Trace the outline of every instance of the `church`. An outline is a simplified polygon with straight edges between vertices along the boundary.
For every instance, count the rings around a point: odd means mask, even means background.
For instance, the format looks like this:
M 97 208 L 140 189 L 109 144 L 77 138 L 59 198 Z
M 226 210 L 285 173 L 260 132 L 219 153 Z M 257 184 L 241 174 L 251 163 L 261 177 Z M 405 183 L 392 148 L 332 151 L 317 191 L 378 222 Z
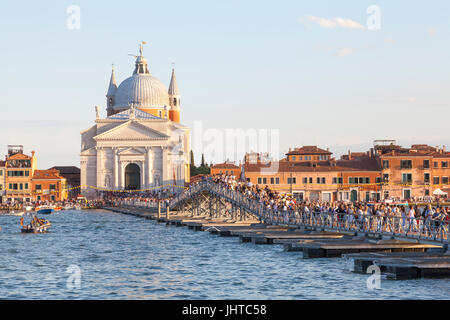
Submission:
M 141 43 L 132 75 L 117 85 L 113 68 L 106 96 L 107 101 L 106 118 L 101 118 L 97 106 L 95 124 L 89 128 L 81 132 L 81 151 L 80 155 L 81 175 L 81 194 L 90 197 L 95 196 L 97 190 L 154 190 L 160 187 L 169 185 L 184 186 L 189 180 L 189 171 L 190 128 L 180 124 L 180 95 L 173 67 L 169 88 L 150 73 L 149 67 L 146 59 L 143 55 L 143 47 Z M 178 191 L 182 188 L 173 188 Z

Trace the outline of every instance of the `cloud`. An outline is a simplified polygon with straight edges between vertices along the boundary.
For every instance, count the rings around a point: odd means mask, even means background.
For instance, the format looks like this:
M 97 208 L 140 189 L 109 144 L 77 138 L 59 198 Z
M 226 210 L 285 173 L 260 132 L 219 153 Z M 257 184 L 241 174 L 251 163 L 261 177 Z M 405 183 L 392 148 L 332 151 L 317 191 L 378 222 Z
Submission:
M 393 44 L 397 42 L 393 39 L 394 38 L 388 37 L 384 39 L 384 42 L 387 43 Z
M 307 16 L 306 19 L 312 22 L 317 24 L 322 27 L 327 28 L 333 29 L 338 27 L 350 29 L 367 30 L 367 28 L 359 23 L 352 20 L 338 17 L 336 17 L 329 19 L 321 17 L 311 16 Z
M 347 47 L 341 47 L 343 48 L 338 48 L 338 49 L 335 55 L 339 57 L 344 57 L 349 55 L 355 52 L 356 50 L 355 48 Z

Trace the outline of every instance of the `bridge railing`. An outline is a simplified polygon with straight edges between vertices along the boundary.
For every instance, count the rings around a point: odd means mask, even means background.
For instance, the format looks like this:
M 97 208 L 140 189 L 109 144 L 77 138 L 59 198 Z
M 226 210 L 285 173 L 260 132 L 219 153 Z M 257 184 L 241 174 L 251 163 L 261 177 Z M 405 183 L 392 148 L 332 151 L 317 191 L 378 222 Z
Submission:
M 261 200 L 256 199 L 252 199 L 240 192 L 230 189 L 227 185 L 216 183 L 211 180 L 207 179 L 187 189 L 173 199 L 168 205 L 172 207 L 191 198 L 199 192 L 207 191 L 220 197 L 231 203 L 243 208 L 258 217 L 262 222 L 275 225 L 279 224 L 326 229 L 332 231 L 341 231 L 371 233 L 382 235 L 400 236 L 408 238 L 436 241 L 446 243 L 450 242 L 449 231 L 449 221 L 441 218 L 437 219 L 425 218 L 416 218 L 388 216 L 359 215 L 344 213 L 336 213 L 312 211 L 292 210 L 275 210 L 264 205 Z

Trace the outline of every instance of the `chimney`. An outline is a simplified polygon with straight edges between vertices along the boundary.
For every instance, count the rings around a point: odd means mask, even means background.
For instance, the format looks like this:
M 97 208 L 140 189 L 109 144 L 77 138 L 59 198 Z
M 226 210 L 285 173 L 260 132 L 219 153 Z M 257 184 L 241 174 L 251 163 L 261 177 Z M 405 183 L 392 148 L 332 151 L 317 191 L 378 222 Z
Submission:
M 444 154 L 446 151 L 446 147 L 447 146 L 443 145 L 443 150 Z
M 352 151 L 348 150 L 348 160 L 352 160 L 351 152 Z
M 34 157 L 35 153 L 34 149 L 32 152 L 31 150 L 32 157 Z

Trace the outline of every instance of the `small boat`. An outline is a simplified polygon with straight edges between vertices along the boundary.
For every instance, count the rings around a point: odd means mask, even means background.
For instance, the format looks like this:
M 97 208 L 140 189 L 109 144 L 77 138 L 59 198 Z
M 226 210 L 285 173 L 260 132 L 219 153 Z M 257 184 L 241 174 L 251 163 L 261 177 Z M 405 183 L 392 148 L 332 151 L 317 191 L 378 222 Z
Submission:
M 27 211 L 32 211 L 33 210 L 33 206 L 26 206 L 23 208 Z
M 22 227 L 21 230 L 22 233 L 46 233 L 51 225 L 51 224 L 48 220 L 44 219 L 40 219 L 35 216 L 34 215 L 29 225 L 24 225 L 22 217 L 20 222 Z
M 38 208 L 37 209 L 37 213 L 40 214 L 49 214 L 53 213 L 54 209 L 50 207 L 46 206 L 42 206 Z

